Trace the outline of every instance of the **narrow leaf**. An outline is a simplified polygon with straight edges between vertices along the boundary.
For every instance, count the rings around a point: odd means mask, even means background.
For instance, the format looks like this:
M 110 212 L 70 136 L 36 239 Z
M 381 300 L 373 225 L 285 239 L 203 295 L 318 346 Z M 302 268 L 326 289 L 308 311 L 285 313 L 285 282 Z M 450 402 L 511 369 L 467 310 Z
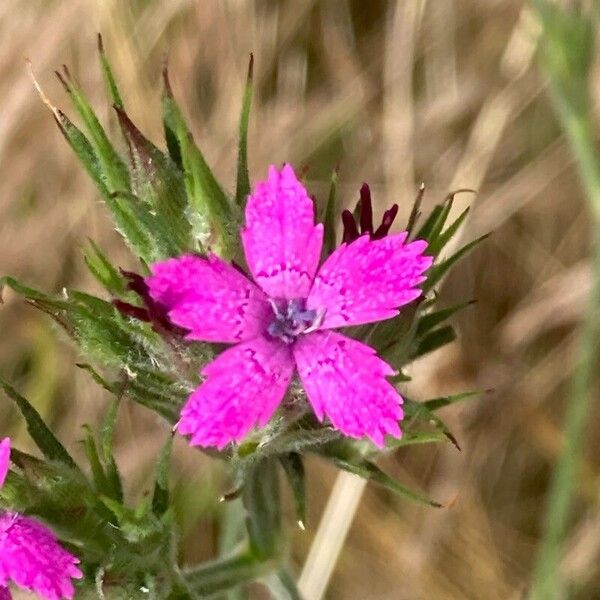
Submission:
M 112 104 L 117 106 L 122 109 L 124 105 L 109 62 L 104 49 L 103 40 L 101 34 L 98 34 L 97 40 L 98 44 L 98 50 L 101 66 L 107 89 Z
M 271 571 L 274 567 L 270 561 L 259 560 L 246 551 L 229 557 L 204 563 L 199 567 L 183 573 L 183 577 L 186 587 L 193 598 L 203 598 L 230 589 L 257 579 Z
M 97 187 L 105 201 L 109 202 L 110 193 L 102 167 L 93 147 L 91 143 L 82 131 L 74 125 L 68 117 L 61 110 L 55 110 L 55 120 L 61 132 L 72 149 Z
M 169 481 L 170 463 L 173 440 L 173 436 L 169 436 L 168 440 L 163 447 L 159 456 L 156 471 L 156 477 L 152 501 L 152 509 L 155 515 L 162 516 L 169 507 Z
M 336 167 L 331 176 L 330 189 L 327 201 L 323 220 L 324 228 L 324 233 L 322 255 L 323 259 L 332 253 L 336 246 L 336 236 L 337 204 L 336 197 L 337 193 L 338 171 Z
M 411 235 L 418 219 L 420 215 L 420 209 L 422 201 L 424 196 L 425 190 L 425 184 L 421 183 L 413 204 L 407 225 L 406 229 L 409 235 Z
M 466 218 L 471 208 L 467 207 L 454 222 L 449 225 L 444 232 L 440 233 L 436 238 L 431 241 L 427 249 L 427 254 L 433 256 L 437 256 L 439 253 L 456 233 Z
M 443 505 L 435 501 L 428 498 L 420 493 L 410 489 L 399 483 L 380 469 L 373 463 L 367 461 L 357 464 L 350 463 L 339 459 L 334 459 L 334 462 L 339 468 L 359 476 L 365 479 L 374 481 L 385 488 L 395 493 L 406 497 L 412 500 L 438 508 L 442 507 Z
M 177 119 L 174 114 L 172 98 L 173 96 L 168 75 L 168 63 L 166 59 L 163 66 L 163 79 L 164 87 L 161 101 L 162 107 L 163 124 L 165 139 L 169 155 L 178 168 L 183 172 L 183 167 L 180 144 L 177 135 Z
M 456 340 L 456 332 L 452 326 L 446 326 L 434 330 L 428 333 L 423 337 L 420 340 L 412 356 L 413 359 L 434 351 Z
M 14 401 L 26 422 L 28 431 L 31 437 L 45 457 L 49 460 L 55 460 L 61 462 L 70 467 L 78 469 L 77 465 L 67 451 L 44 422 L 40 415 L 27 399 L 22 396 L 7 382 L 0 378 L 0 386 L 9 397 Z
M 430 409 L 427 404 L 413 401 L 405 397 L 403 406 L 405 417 L 405 422 L 412 423 L 422 419 L 435 427 L 446 436 L 459 451 L 462 450 L 457 439 L 444 421 L 433 412 L 434 409 Z
M 236 202 L 238 206 L 243 208 L 245 204 L 246 198 L 250 192 L 250 185 L 248 169 L 248 160 L 247 149 L 248 141 L 248 130 L 253 87 L 253 63 L 254 59 L 252 54 L 250 54 L 247 76 L 243 98 L 239 129 L 239 138 L 236 189 Z
M 294 452 L 279 456 L 279 459 L 284 469 L 289 484 L 293 494 L 297 521 L 299 527 L 304 530 L 306 522 L 306 492 L 305 473 L 303 461 L 301 455 Z
M 121 128 L 129 146 L 133 177 L 132 184 L 135 195 L 153 208 L 156 215 L 155 226 L 155 232 L 167 246 L 165 250 L 174 255 L 190 249 L 190 225 L 186 218 L 187 198 L 182 174 L 173 161 L 144 136 L 131 120 L 125 111 L 115 107 Z M 161 231 L 156 230 L 160 225 Z
M 433 288 L 444 276 L 455 263 L 477 245 L 489 236 L 489 234 L 485 234 L 469 243 L 464 246 L 449 258 L 440 263 L 435 265 L 428 271 L 426 280 L 421 286 L 425 294 Z
M 129 190 L 129 175 L 126 165 L 117 152 L 105 132 L 88 100 L 78 85 L 69 74 L 65 67 L 64 74 L 56 72 L 57 76 L 65 88 L 70 97 L 75 108 L 84 122 L 90 137 L 90 141 L 101 167 L 102 172 L 106 180 L 109 191 L 113 192 L 119 190 Z
M 247 526 L 251 547 L 255 556 L 262 560 L 275 556 L 281 535 L 281 515 L 279 483 L 276 460 L 272 459 L 264 459 L 250 468 L 245 478 L 242 498 L 247 514 Z
M 83 444 L 84 443 L 85 452 L 91 467 L 93 481 L 97 493 L 106 495 L 112 497 L 109 484 L 102 466 L 95 441 L 91 429 L 88 425 L 84 425 L 85 436 Z
M 103 420 L 100 432 L 100 446 L 111 496 L 121 503 L 123 500 L 123 491 L 120 473 L 114 457 L 113 448 L 113 438 L 119 409 L 125 385 L 126 384 L 122 384 L 120 389 L 111 404 Z
M 90 247 L 84 254 L 84 260 L 91 273 L 104 288 L 111 293 L 117 295 L 121 295 L 125 293 L 125 289 L 122 278 L 114 266 L 113 266 L 93 240 L 89 239 Z
M 393 439 L 386 443 L 386 449 L 405 447 L 406 446 L 434 443 L 447 442 L 449 438 L 441 431 L 433 431 L 431 432 L 413 432 L 403 433 L 402 437 L 398 439 Z
M 435 206 L 426 221 L 416 235 L 416 239 L 422 239 L 430 242 L 437 237 L 443 228 L 452 206 L 452 199 L 448 199 L 443 203 Z
M 416 332 L 417 336 L 422 336 L 429 331 L 449 318 L 462 309 L 472 305 L 475 301 L 470 301 L 451 306 L 443 309 L 425 314 L 418 321 Z
M 481 391 L 469 391 L 449 396 L 436 398 L 423 402 L 423 405 L 430 411 L 435 411 L 441 408 L 481 395 Z
M 190 204 L 190 219 L 194 236 L 199 240 L 202 246 L 211 247 L 220 255 L 228 257 L 234 254 L 234 249 L 237 232 L 235 231 L 240 215 L 235 215 L 232 210 L 232 205 L 207 163 L 201 151 L 194 141 L 191 133 L 179 108 L 170 92 L 170 87 L 166 86 L 165 102 L 174 124 L 181 152 L 182 162 L 185 173 L 185 183 Z

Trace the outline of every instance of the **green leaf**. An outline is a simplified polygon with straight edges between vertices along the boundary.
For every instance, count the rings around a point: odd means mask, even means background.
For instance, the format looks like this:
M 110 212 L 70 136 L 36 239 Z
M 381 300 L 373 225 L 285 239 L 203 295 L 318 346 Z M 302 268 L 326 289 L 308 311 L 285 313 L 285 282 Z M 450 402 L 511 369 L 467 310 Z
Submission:
M 113 189 L 108 180 L 92 145 L 88 139 L 61 111 L 57 111 L 56 121 L 65 138 L 96 185 L 112 215 L 119 232 L 137 256 L 148 262 L 161 256 L 154 249 L 155 245 L 149 232 L 155 228 L 154 219 L 148 209 L 144 209 L 137 198 L 129 192 L 129 183 L 126 189 Z
M 61 132 L 72 149 L 97 187 L 105 201 L 109 202 L 110 197 L 110 193 L 102 166 L 91 143 L 82 131 L 74 125 L 68 117 L 61 110 L 57 110 L 54 114 L 56 122 Z
M 111 490 L 99 456 L 95 440 L 91 428 L 87 425 L 83 426 L 85 433 L 84 446 L 86 455 L 90 464 L 95 489 L 97 493 L 106 495 L 112 497 Z
M 152 212 L 152 207 L 143 203 L 136 195 L 129 192 L 117 192 L 111 194 L 111 206 L 117 229 L 137 256 L 148 264 L 165 258 L 176 252 L 176 247 L 169 237 L 165 227 Z
M 303 600 L 298 589 L 295 581 L 291 574 L 286 570 L 282 568 L 265 579 L 264 582 L 272 596 L 273 600 Z
M 425 294 L 435 286 L 455 263 L 477 245 L 489 236 L 489 234 L 485 234 L 467 244 L 449 258 L 440 263 L 435 265 L 429 269 L 426 280 L 421 286 L 424 293 Z
M 196 144 L 179 108 L 170 92 L 170 87 L 167 86 L 164 101 L 175 128 L 181 151 L 182 161 L 185 173 L 185 183 L 190 204 L 190 218 L 193 234 L 204 247 L 209 247 L 222 256 L 228 258 L 234 254 L 237 244 L 237 227 L 240 215 L 234 213 L 232 205 L 207 163 L 201 151 Z
M 166 512 L 169 507 L 169 481 L 170 463 L 173 440 L 173 436 L 171 434 L 163 447 L 159 456 L 156 472 L 156 477 L 152 501 L 152 509 L 155 515 L 161 516 Z
M 168 64 L 166 59 L 163 66 L 163 80 L 164 86 L 161 100 L 162 106 L 163 125 L 165 138 L 169 155 L 178 168 L 183 172 L 183 166 L 180 146 L 177 134 L 177 120 L 174 114 L 172 98 L 173 96 L 168 75 Z
M 431 399 L 422 403 L 429 411 L 435 411 L 439 409 L 465 400 L 481 394 L 481 391 L 468 391 L 470 392 L 465 392 L 454 395 Z
M 40 415 L 27 399 L 22 396 L 7 382 L 0 378 L 0 386 L 9 397 L 14 401 L 26 422 L 28 431 L 31 437 L 45 457 L 49 460 L 54 460 L 62 463 L 74 469 L 78 469 L 77 465 L 64 447 L 58 440 L 44 422 Z
M 435 206 L 421 228 L 416 234 L 415 238 L 425 240 L 429 242 L 439 235 L 446 221 L 452 206 L 452 199 L 447 199 L 444 203 Z
M 443 420 L 435 414 L 431 408 L 425 403 L 416 402 L 404 397 L 403 409 L 405 417 L 406 429 L 419 420 L 424 420 L 435 427 L 449 439 L 456 448 L 460 451 L 461 449 L 457 439 Z
M 422 201 L 425 191 L 425 184 L 421 183 L 413 204 L 407 225 L 406 229 L 410 237 L 418 219 L 420 215 L 420 209 Z
M 374 481 L 385 488 L 399 495 L 404 496 L 412 500 L 438 508 L 442 507 L 443 505 L 426 497 L 420 493 L 410 489 L 399 483 L 384 472 L 372 462 L 366 461 L 357 464 L 351 463 L 338 459 L 334 459 L 334 462 L 339 468 L 354 474 L 368 480 Z
M 324 228 L 324 234 L 322 256 L 323 260 L 332 253 L 336 246 L 336 230 L 337 208 L 336 196 L 337 194 L 338 169 L 336 168 L 332 173 L 331 177 L 330 188 L 323 220 Z
M 98 34 L 97 39 L 100 62 L 107 90 L 112 104 L 122 109 L 125 108 L 109 62 L 106 55 L 101 34 Z
M 263 459 L 250 467 L 244 479 L 244 486 L 242 499 L 247 515 L 246 523 L 252 551 L 257 558 L 265 560 L 276 555 L 281 536 L 281 512 L 279 482 L 277 468 L 277 463 L 275 459 Z
M 456 233 L 466 218 L 470 210 L 468 206 L 451 225 L 447 227 L 445 231 L 441 233 L 431 241 L 427 249 L 426 254 L 433 256 L 437 256 L 439 253 Z
M 111 404 L 103 420 L 100 432 L 100 446 L 108 483 L 109 495 L 119 502 L 123 502 L 123 491 L 120 473 L 114 457 L 113 448 L 113 439 L 119 408 L 125 387 L 124 383 Z
M 422 316 L 418 321 L 416 332 L 417 337 L 421 337 L 429 331 L 449 318 L 462 309 L 472 305 L 475 301 L 470 301 L 458 304 L 436 311 L 428 313 Z
M 428 353 L 432 352 L 456 340 L 456 332 L 452 326 L 443 326 L 428 333 L 420 339 L 416 348 L 411 358 L 416 358 Z
M 304 531 L 306 520 L 306 492 L 305 473 L 303 461 L 301 455 L 294 452 L 279 456 L 279 459 L 283 467 L 294 498 L 294 502 L 298 526 Z
M 99 283 L 109 292 L 115 295 L 121 295 L 125 293 L 125 287 L 123 283 L 123 279 L 115 268 L 98 247 L 93 240 L 89 239 L 90 247 L 84 254 L 84 260 L 90 271 Z
M 250 185 L 248 169 L 247 142 L 248 144 L 248 130 L 251 104 L 253 87 L 253 55 L 250 54 L 247 76 L 243 98 L 239 129 L 239 138 L 236 189 L 236 202 L 239 207 L 243 208 L 245 204 L 246 198 L 250 192 Z
M 392 440 L 386 443 L 386 449 L 398 448 L 407 446 L 424 444 L 446 442 L 448 441 L 448 436 L 441 431 L 433 431 L 431 432 L 405 432 L 401 438 Z
M 156 238 L 160 240 L 166 256 L 174 256 L 190 249 L 191 245 L 190 232 L 190 225 L 186 217 L 187 199 L 183 178 L 180 170 L 173 161 L 146 138 L 131 120 L 125 111 L 115 107 L 121 128 L 129 146 L 132 175 L 132 187 L 135 195 L 152 208 L 151 212 L 156 215 L 152 232 Z
M 64 73 L 55 72 L 68 93 L 74 106 L 84 123 L 90 136 L 90 141 L 107 185 L 110 192 L 129 190 L 129 174 L 125 164 L 111 143 L 89 102 L 80 88 L 70 75 L 65 66 Z
M 198 567 L 182 573 L 187 591 L 195 597 L 203 598 L 230 589 L 257 579 L 267 574 L 273 570 L 274 566 L 272 562 L 258 559 L 248 552 L 241 552 L 228 557 L 204 563 Z
M 68 307 L 68 303 L 62 300 L 58 300 L 38 290 L 29 287 L 23 284 L 14 278 L 9 276 L 0 277 L 0 303 L 2 296 L 3 288 L 7 286 L 20 295 L 33 302 L 36 302 L 52 309 L 60 310 Z
M 594 45 L 595 33 L 594 20 L 579 9 L 566 10 L 559 5 L 543 0 L 535 0 L 533 3 L 543 26 L 542 47 L 543 64 L 554 88 L 556 96 L 561 105 L 559 108 L 568 107 L 570 111 L 582 115 L 589 111 L 589 87 L 590 71 L 594 56 Z

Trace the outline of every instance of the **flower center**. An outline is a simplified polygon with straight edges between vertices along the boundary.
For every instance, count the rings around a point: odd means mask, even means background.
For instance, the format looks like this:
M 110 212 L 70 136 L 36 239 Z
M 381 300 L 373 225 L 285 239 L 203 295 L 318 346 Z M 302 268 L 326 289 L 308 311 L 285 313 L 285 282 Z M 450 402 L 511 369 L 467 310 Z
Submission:
M 305 304 L 305 299 L 300 298 L 291 300 L 281 299 L 271 299 L 270 302 L 274 312 L 275 318 L 269 325 L 267 331 L 272 337 L 277 338 L 287 344 L 292 344 L 298 336 L 316 325 L 318 320 L 318 313 L 314 310 L 307 310 Z

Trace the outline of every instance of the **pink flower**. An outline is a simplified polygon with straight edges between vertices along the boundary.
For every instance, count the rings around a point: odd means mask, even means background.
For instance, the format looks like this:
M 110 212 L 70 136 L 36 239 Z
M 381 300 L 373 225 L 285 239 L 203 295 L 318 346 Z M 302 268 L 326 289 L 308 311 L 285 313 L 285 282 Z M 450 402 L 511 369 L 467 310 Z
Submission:
M 7 586 L 11 580 L 20 587 L 35 592 L 45 600 L 73 599 L 74 589 L 70 578 L 82 578 L 82 573 L 76 566 L 80 561 L 61 547 L 53 533 L 43 525 L 35 520 L 14 512 L 0 512 L 0 600 L 11 600 L 11 594 Z M 0 486 L 1 488 L 8 469 L 10 453 L 10 438 L 5 438 L 0 444 Z
M 254 281 L 213 254 L 205 258 L 187 255 L 154 264 L 148 282 L 151 296 L 166 307 L 173 323 L 188 330 L 187 339 L 234 344 L 203 369 L 204 383 L 192 393 L 183 409 L 177 428 L 182 435 L 191 435 L 191 445 L 223 447 L 231 441 L 241 441 L 253 426 L 264 426 L 278 409 L 296 369 L 318 420 L 327 416 L 332 425 L 346 435 L 357 438 L 367 436 L 382 447 L 385 434 L 401 436 L 402 398 L 386 378 L 395 372 L 371 347 L 332 330 L 396 317 L 399 307 L 416 299 L 422 292 L 416 287 L 425 280 L 423 273 L 432 265 L 432 259 L 422 255 L 427 245 L 425 241 L 406 243 L 407 232 L 372 240 L 368 234 L 336 249 L 318 269 L 323 237 L 323 225 L 314 223 L 314 204 L 288 164 L 280 171 L 271 166 L 267 180 L 257 184 L 246 205 L 246 225 L 241 233 L 246 260 Z
M 5 512 L 0 515 L 0 591 L 0 598 L 11 598 L 6 586 L 10 580 L 22 588 L 33 591 L 46 600 L 73 599 L 74 589 L 71 578 L 82 578 L 82 573 L 76 566 L 79 560 L 61 547 L 53 533 L 39 522 L 17 513 Z
M 0 488 L 2 487 L 6 478 L 8 471 L 9 467 L 10 455 L 10 438 L 6 436 L 0 443 Z

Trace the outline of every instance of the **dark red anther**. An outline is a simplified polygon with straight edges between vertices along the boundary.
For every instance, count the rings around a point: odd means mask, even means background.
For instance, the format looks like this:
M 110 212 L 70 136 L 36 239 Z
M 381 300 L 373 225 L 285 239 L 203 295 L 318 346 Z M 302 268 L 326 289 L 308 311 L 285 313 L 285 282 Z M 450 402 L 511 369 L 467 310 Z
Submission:
M 367 183 L 363 183 L 360 189 L 360 234 L 368 233 L 373 234 L 373 219 L 372 202 L 370 189 Z
M 145 308 L 135 306 L 120 300 L 114 300 L 113 302 L 119 311 L 140 320 L 152 323 L 155 329 L 172 332 L 178 334 L 183 334 L 184 330 L 171 322 L 168 315 L 168 311 L 166 307 L 160 303 L 154 300 L 150 294 L 149 288 L 144 278 L 140 275 L 134 272 L 126 271 L 121 269 L 120 272 L 128 281 L 127 288 L 137 294 L 143 302 Z
M 117 309 L 121 314 L 146 322 L 150 322 L 151 320 L 148 310 L 143 308 L 118 299 L 113 299 L 112 303 Z
M 397 215 L 399 208 L 397 204 L 394 204 L 391 208 L 386 211 L 383 216 L 382 222 L 378 229 L 372 234 L 371 239 L 376 240 L 381 239 L 388 235 L 390 229 Z
M 350 243 L 358 238 L 359 234 L 357 226 L 353 216 L 351 212 L 347 209 L 342 212 L 343 232 L 343 236 L 342 243 Z

